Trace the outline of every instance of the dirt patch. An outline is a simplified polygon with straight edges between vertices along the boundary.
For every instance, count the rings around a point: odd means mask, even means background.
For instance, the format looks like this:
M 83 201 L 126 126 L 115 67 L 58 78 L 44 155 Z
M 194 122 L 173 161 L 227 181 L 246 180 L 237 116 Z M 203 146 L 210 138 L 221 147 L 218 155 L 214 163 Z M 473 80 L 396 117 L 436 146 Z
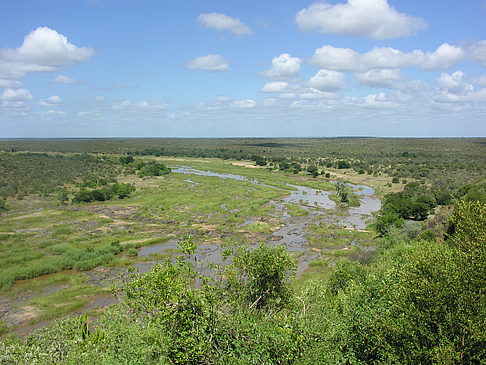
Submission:
M 244 167 L 249 168 L 259 168 L 259 167 L 249 162 L 238 161 L 236 162 L 232 162 L 231 165 Z
M 4 320 L 11 324 L 16 325 L 23 323 L 29 322 L 37 318 L 41 315 L 42 311 L 36 307 L 30 306 L 25 306 L 9 313 L 9 315 L 4 317 Z

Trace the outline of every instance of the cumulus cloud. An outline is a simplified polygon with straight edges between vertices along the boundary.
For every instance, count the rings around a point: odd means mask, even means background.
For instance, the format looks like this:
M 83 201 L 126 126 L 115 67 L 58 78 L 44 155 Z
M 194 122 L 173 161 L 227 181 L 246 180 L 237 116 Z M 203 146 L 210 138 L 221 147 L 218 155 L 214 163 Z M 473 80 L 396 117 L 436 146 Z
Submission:
M 443 73 L 437 78 L 437 83 L 439 88 L 433 96 L 434 101 L 442 103 L 482 103 L 486 102 L 486 89 L 475 89 L 471 82 L 470 77 L 461 71 L 457 71 L 451 74 Z
M 61 68 L 64 66 L 88 61 L 94 53 L 93 49 L 86 47 L 78 47 L 68 42 L 67 38 L 63 35 L 54 30 L 47 27 L 39 27 L 25 36 L 23 44 L 19 47 L 14 49 L 8 48 L 0 49 L 0 78 L 13 79 L 18 79 L 30 72 L 40 72 L 53 71 Z
M 426 23 L 423 19 L 407 15 L 403 13 L 399 13 L 392 7 L 388 4 L 387 0 L 348 0 L 347 3 L 340 3 L 333 5 L 326 2 L 315 3 L 306 8 L 299 11 L 296 16 L 296 22 L 300 30 L 306 32 L 316 31 L 326 34 L 334 34 L 350 36 L 359 36 L 380 39 L 392 38 L 410 35 L 425 27 Z
M 235 108 L 246 109 L 253 108 L 256 106 L 256 102 L 254 100 L 250 99 L 247 99 L 243 100 L 236 100 L 232 102 L 231 101 L 231 106 Z
M 309 62 L 321 68 L 326 69 L 345 72 L 349 71 L 358 72 L 366 72 L 378 68 L 382 69 L 387 68 L 392 69 L 414 67 L 427 71 L 445 70 L 453 67 L 464 58 L 464 51 L 459 47 L 444 43 L 433 52 L 424 52 L 420 50 L 414 50 L 408 53 L 389 47 L 376 47 L 366 53 L 362 54 L 348 48 L 341 48 L 325 45 L 315 51 Z
M 350 71 L 358 71 L 361 67 L 362 69 L 361 62 L 362 55 L 351 49 L 334 47 L 327 44 L 316 50 L 310 60 L 310 63 L 323 68 L 326 69 L 341 71 L 345 72 Z
M 445 70 L 453 67 L 464 58 L 464 53 L 461 48 L 444 43 L 434 52 L 427 52 L 424 56 L 424 60 L 417 66 L 420 68 L 427 71 L 441 70 Z
M 440 88 L 447 91 L 448 93 L 459 94 L 464 94 L 473 90 L 474 89 L 472 85 L 469 81 L 467 75 L 461 71 L 457 71 L 452 74 L 442 73 L 437 80 L 437 82 Z
M 67 76 L 61 75 L 57 75 L 53 77 L 53 81 L 54 83 L 65 84 L 75 84 L 77 83 L 75 79 Z
M 484 104 L 486 101 L 486 89 L 479 90 L 472 90 L 469 92 L 461 94 L 457 94 L 443 90 L 438 91 L 434 96 L 433 94 L 433 100 L 440 103 L 449 103 L 456 104 L 454 103 L 473 104 Z
M 44 113 L 47 116 L 62 116 L 66 115 L 66 112 L 62 111 L 50 110 Z
M 368 108 L 392 108 L 398 105 L 389 95 L 383 92 L 376 94 L 370 94 L 363 97 L 349 97 L 345 98 L 345 103 L 362 106 Z
M 149 101 L 142 101 L 135 103 L 133 103 L 127 100 L 122 101 L 112 105 L 112 109 L 118 111 L 133 112 L 137 111 L 140 112 L 144 111 L 145 112 L 153 112 L 165 110 L 169 108 L 168 104 L 163 102 Z
M 284 53 L 279 56 L 272 59 L 272 65 L 270 69 L 262 72 L 261 71 L 260 75 L 270 79 L 281 80 L 289 80 L 297 78 L 300 70 L 301 59 L 296 57 L 292 57 L 288 54 Z
M 402 78 L 400 70 L 396 69 L 373 69 L 364 73 L 355 73 L 354 75 L 357 81 L 362 84 L 373 87 L 396 88 L 397 84 Z
M 169 105 L 166 103 L 160 102 L 142 101 L 135 104 L 135 108 L 142 110 L 164 110 L 168 109 Z
M 22 87 L 22 83 L 21 82 L 17 80 L 7 79 L 1 79 L 0 77 L 0 88 L 4 88 L 17 89 Z
M 263 86 L 260 90 L 261 92 L 270 93 L 284 92 L 288 86 L 288 83 L 284 81 L 278 81 L 274 82 L 269 82 Z
M 467 46 L 466 52 L 469 60 L 473 61 L 474 62 L 480 62 L 485 69 L 486 67 L 486 40 L 481 40 L 483 41 L 475 42 L 468 47 Z
M 346 85 L 343 80 L 343 73 L 335 71 L 325 70 L 320 70 L 310 79 L 309 84 L 311 87 L 317 89 L 321 91 L 332 92 L 345 89 Z
M 309 88 L 299 94 L 299 98 L 304 99 L 328 99 L 332 100 L 342 98 L 340 97 L 342 96 L 337 93 L 333 92 L 322 91 L 314 88 Z
M 224 14 L 212 12 L 212 13 L 203 14 L 199 15 L 198 20 L 199 25 L 210 29 L 214 29 L 220 31 L 228 31 L 237 35 L 250 35 L 254 32 L 245 24 L 241 22 L 239 18 L 234 18 Z
M 55 95 L 50 97 L 49 98 L 40 100 L 39 103 L 40 106 L 49 107 L 56 106 L 60 105 L 63 101 L 59 96 Z
M 210 55 L 202 56 L 198 57 L 190 61 L 186 64 L 186 68 L 191 69 L 198 69 L 213 72 L 221 71 L 225 71 L 229 70 L 229 60 L 225 58 L 220 55 L 214 54 L 208 54 Z
M 473 80 L 476 85 L 477 83 L 477 85 L 482 87 L 486 87 L 486 75 L 482 75 L 484 76 L 478 77 Z
M 125 100 L 113 105 L 112 108 L 112 109 L 117 110 L 124 110 L 128 109 L 132 105 L 130 101 Z
M 5 89 L 1 97 L 2 100 L 11 101 L 22 101 L 31 100 L 32 96 L 29 91 L 23 88 L 19 88 L 19 89 Z

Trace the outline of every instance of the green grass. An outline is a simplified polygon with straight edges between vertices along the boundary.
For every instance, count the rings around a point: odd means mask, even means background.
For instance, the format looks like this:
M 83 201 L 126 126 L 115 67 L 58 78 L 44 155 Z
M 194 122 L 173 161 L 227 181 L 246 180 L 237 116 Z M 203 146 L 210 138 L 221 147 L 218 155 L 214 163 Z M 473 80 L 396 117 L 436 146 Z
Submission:
M 293 217 L 297 216 L 301 216 L 308 215 L 309 213 L 309 211 L 298 205 L 292 204 L 286 204 L 286 208 L 288 209 L 288 213 Z
M 40 310 L 42 314 L 34 321 L 46 320 L 59 317 L 63 315 L 76 311 L 85 306 L 89 303 L 91 297 L 98 294 L 108 293 L 109 289 L 105 289 L 92 285 L 89 286 L 85 285 L 75 287 L 54 292 L 46 296 L 37 297 L 29 302 L 28 305 L 32 306 Z

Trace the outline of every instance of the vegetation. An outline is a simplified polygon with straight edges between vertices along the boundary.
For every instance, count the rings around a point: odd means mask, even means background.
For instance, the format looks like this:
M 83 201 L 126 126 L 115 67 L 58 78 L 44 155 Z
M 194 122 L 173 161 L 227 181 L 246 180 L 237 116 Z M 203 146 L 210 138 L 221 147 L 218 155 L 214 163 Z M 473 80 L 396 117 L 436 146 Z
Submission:
M 454 226 L 453 233 L 438 241 L 404 240 L 398 234 L 385 240 L 378 255 L 368 264 L 346 261 L 339 262 L 326 285 L 310 281 L 299 293 L 292 289 L 286 278 L 294 266 L 291 256 L 281 247 L 260 246 L 252 250 L 244 248 L 238 251 L 224 271 L 229 280 L 201 276 L 202 288 L 196 289 L 190 284 L 196 273 L 187 266 L 189 261 L 165 262 L 146 275 L 135 275 L 118 294 L 124 298 L 121 304 L 104 314 L 96 327 L 89 328 L 85 319 L 72 317 L 34 334 L 22 342 L 12 339 L 1 343 L 2 361 L 19 363 L 42 362 L 89 363 L 95 356 L 100 363 L 138 362 L 149 363 L 338 363 L 480 363 L 486 355 L 486 325 L 483 318 L 486 301 L 484 292 L 486 268 L 484 240 L 486 236 L 486 206 L 478 202 L 457 202 L 450 224 Z
M 397 139 L 251 139 L 188 141 L 181 140 L 17 141 L 0 141 L 0 160 L 8 178 L 2 176 L 0 208 L 0 292 L 2 303 L 17 303 L 18 314 L 31 312 L 30 321 L 57 320 L 22 339 L 9 334 L 16 325 L 10 317 L 0 317 L 0 362 L 9 364 L 96 363 L 263 364 L 481 364 L 486 357 L 486 205 L 482 139 L 399 140 Z M 382 209 L 365 229 L 342 228 L 336 218 L 360 206 L 360 191 L 351 189 L 349 182 L 373 186 L 382 199 Z M 273 234 L 285 221 L 275 213 L 277 204 L 292 222 L 302 221 L 303 251 L 290 252 Z M 339 203 L 335 210 L 317 212 L 318 208 L 287 199 L 296 184 L 319 190 Z M 81 315 L 111 284 L 117 303 L 104 310 Z M 166 242 L 170 249 L 144 257 L 139 248 Z M 201 253 L 207 247 L 220 247 L 221 261 L 210 263 Z M 188 175 L 176 170 L 181 164 L 201 173 Z M 111 279 L 122 267 L 131 267 L 115 281 Z M 152 267 L 146 274 L 140 274 L 133 266 Z M 240 179 L 215 177 L 217 173 L 245 177 Z M 200 159 L 211 155 L 222 159 Z

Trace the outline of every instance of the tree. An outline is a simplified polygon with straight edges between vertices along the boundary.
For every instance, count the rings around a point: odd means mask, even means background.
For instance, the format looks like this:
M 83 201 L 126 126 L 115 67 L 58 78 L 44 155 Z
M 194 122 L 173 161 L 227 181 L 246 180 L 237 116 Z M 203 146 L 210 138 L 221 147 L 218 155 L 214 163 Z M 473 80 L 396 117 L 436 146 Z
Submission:
M 241 247 L 234 258 L 234 265 L 238 276 L 236 280 L 229 281 L 230 283 L 237 292 L 240 292 L 247 301 L 250 307 L 262 308 L 270 305 L 275 306 L 281 306 L 287 303 L 290 297 L 290 280 L 296 267 L 294 259 L 286 250 L 285 246 L 280 245 L 273 247 L 263 244 L 253 250 L 246 246 Z
M 116 183 L 112 185 L 112 190 L 113 194 L 117 195 L 119 199 L 123 199 L 127 197 L 131 194 L 131 192 L 135 191 L 135 187 L 129 184 L 121 183 Z

